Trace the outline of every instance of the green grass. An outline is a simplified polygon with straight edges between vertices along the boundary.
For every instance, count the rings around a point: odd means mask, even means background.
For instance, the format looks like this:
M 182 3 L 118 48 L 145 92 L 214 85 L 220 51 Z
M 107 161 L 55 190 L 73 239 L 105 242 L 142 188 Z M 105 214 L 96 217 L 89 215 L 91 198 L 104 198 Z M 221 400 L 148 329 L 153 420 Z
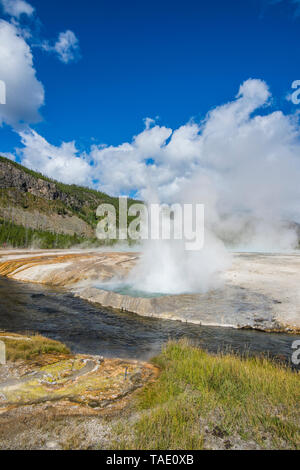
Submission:
M 0 340 L 4 342 L 6 347 L 6 359 L 11 361 L 24 360 L 28 360 L 33 359 L 38 356 L 42 354 L 70 354 L 70 350 L 63 344 L 57 341 L 52 340 L 39 335 L 26 335 L 26 338 L 22 339 L 19 335 L 12 335 L 8 333 L 2 333 L 0 336 Z M 17 339 L 5 338 L 6 334 L 8 336 L 16 336 Z
M 184 342 L 171 342 L 153 362 L 161 368 L 161 374 L 158 380 L 147 387 L 139 394 L 136 405 L 139 417 L 128 431 L 128 424 L 118 429 L 120 438 L 115 447 L 123 449 L 148 449 L 153 450 L 176 449 L 190 450 L 210 447 L 208 436 L 213 436 L 216 432 L 225 440 L 234 441 L 239 438 L 246 442 L 253 439 L 260 447 L 300 449 L 299 419 L 300 388 L 299 375 L 282 365 L 276 364 L 264 358 L 240 358 L 234 355 L 211 355 Z

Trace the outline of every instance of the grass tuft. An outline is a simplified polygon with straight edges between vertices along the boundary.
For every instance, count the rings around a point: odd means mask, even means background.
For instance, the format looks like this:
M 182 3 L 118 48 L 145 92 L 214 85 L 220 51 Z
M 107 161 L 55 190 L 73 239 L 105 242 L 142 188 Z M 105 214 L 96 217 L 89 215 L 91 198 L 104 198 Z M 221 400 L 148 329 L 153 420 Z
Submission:
M 0 333 L 0 340 L 4 342 L 6 347 L 6 359 L 14 362 L 18 360 L 28 360 L 33 359 L 38 356 L 42 354 L 70 354 L 70 350 L 63 344 L 57 341 L 52 340 L 39 335 L 32 335 L 22 339 L 19 338 L 23 338 L 17 335 L 11 335 L 16 337 L 16 339 L 8 338 L 7 339 L 4 332 L 2 336 Z

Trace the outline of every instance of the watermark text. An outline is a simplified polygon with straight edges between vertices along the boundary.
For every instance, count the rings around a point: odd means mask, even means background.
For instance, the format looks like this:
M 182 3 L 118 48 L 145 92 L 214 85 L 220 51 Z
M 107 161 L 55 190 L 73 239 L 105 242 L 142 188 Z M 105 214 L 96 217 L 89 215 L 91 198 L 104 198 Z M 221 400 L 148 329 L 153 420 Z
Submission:
M 295 365 L 300 365 L 300 340 L 295 340 L 292 345 L 292 349 L 295 350 L 292 355 L 292 363 Z
M 176 204 L 170 205 L 153 203 L 148 205 L 141 203 L 133 203 L 128 206 L 128 202 L 127 198 L 121 197 L 119 200 L 119 205 L 118 218 L 116 207 L 110 204 L 101 204 L 97 209 L 96 215 L 101 219 L 97 225 L 96 234 L 97 238 L 101 240 L 132 240 L 136 241 L 143 240 L 184 240 L 186 251 L 198 251 L 202 249 L 204 245 L 204 223 L 205 209 L 203 204 Z
M 0 103 L 1 105 L 5 105 L 6 103 L 6 85 L 4 81 L 0 80 Z
M 0 341 L 0 365 L 5 365 L 6 363 L 6 347 L 4 342 L 2 341 Z

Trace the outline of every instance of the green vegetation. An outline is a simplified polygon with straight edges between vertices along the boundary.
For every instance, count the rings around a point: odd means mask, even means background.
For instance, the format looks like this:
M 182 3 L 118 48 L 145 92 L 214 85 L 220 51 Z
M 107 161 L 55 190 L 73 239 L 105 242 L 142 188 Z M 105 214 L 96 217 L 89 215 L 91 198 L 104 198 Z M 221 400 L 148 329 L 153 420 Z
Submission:
M 27 168 L 0 155 L 0 161 L 12 166 L 28 174 L 36 179 L 40 179 L 46 182 L 55 184 L 57 190 L 67 196 L 68 202 L 63 202 L 59 200 L 49 202 L 54 206 L 54 211 L 65 209 L 66 213 L 70 213 L 79 217 L 94 228 L 95 228 L 99 220 L 96 216 L 96 210 L 99 205 L 104 203 L 111 204 L 115 207 L 118 221 L 119 217 L 119 199 L 93 189 L 76 185 L 70 185 L 59 182 Z M 128 206 L 140 201 L 128 199 Z M 35 198 L 34 201 L 44 207 L 43 201 L 39 203 L 40 198 Z
M 76 235 L 55 234 L 55 233 L 46 231 L 36 230 L 17 225 L 0 219 L 0 247 L 6 247 L 4 246 L 23 248 L 33 247 L 43 249 L 57 249 L 55 248 L 65 249 L 85 242 L 85 239 Z M 94 241 L 96 244 L 97 240 Z
M 42 354 L 70 354 L 69 349 L 63 344 L 57 341 L 52 340 L 39 335 L 31 335 L 24 337 L 18 336 L 20 335 L 13 335 L 9 333 L 0 334 L 0 340 L 4 342 L 6 346 L 6 356 L 7 360 L 13 361 L 22 360 L 28 360 L 33 359 L 38 356 Z M 14 336 L 17 338 L 13 339 Z
M 0 162 L 17 169 L 37 180 L 41 180 L 56 185 L 50 189 L 51 196 L 47 195 L 49 189 L 47 184 L 40 190 L 34 194 L 22 186 L 16 187 L 6 187 L 0 188 L 0 201 L 1 217 L 10 222 L 0 226 L 0 244 L 7 244 L 13 247 L 27 247 L 33 245 L 42 249 L 53 248 L 66 248 L 84 242 L 90 246 L 100 246 L 104 244 L 112 245 L 114 241 L 102 243 L 92 236 L 100 218 L 96 216 L 97 207 L 104 203 L 113 205 L 116 210 L 117 225 L 119 220 L 119 199 L 98 191 L 77 185 L 69 185 L 58 182 L 8 159 L 0 156 Z M 60 228 L 60 232 L 65 232 L 64 227 L 74 226 L 74 232 L 78 229 L 78 220 L 67 220 L 75 217 L 84 221 L 87 225 L 83 224 L 80 234 L 75 236 L 57 234 L 56 226 Z M 38 226 L 36 218 L 40 215 L 46 216 L 52 231 Z M 128 207 L 138 201 L 128 199 Z M 128 217 L 129 224 L 135 217 Z
M 41 197 L 38 197 L 28 192 L 22 192 L 14 188 L 0 188 L 0 207 L 5 208 L 9 210 L 13 213 L 15 207 L 25 210 L 31 213 L 37 211 L 41 214 L 49 215 L 56 214 L 66 216 L 66 215 L 71 216 L 73 215 L 72 211 L 67 209 L 65 204 L 61 201 L 57 199 L 53 201 L 48 200 Z
M 213 442 L 222 442 L 220 448 L 229 448 L 236 442 L 244 442 L 247 449 L 247 442 L 254 441 L 260 448 L 287 448 L 300 449 L 300 412 L 299 408 L 300 392 L 299 374 L 283 366 L 263 358 L 240 358 L 234 355 L 211 355 L 184 342 L 170 342 L 161 354 L 153 362 L 162 369 L 158 381 L 149 385 L 139 393 L 136 405 L 140 416 L 132 425 L 132 429 L 128 431 L 128 422 L 117 429 L 119 437 L 115 444 L 115 448 L 128 449 L 181 449 L 186 450 L 211 448 Z
M 9 247 L 16 248 L 56 249 L 68 249 L 72 247 L 81 247 L 98 248 L 102 246 L 112 246 L 119 241 L 117 240 L 99 240 L 96 238 L 89 238 L 89 239 L 75 235 L 60 234 L 52 232 L 33 229 L 11 223 L 0 218 L 0 248 L 5 248 Z M 135 242 L 129 239 L 128 242 L 129 246 L 133 245 Z
M 52 183 L 56 185 L 57 189 L 66 194 L 77 197 L 81 196 L 82 199 L 86 199 L 90 196 L 94 196 L 98 199 L 103 199 L 104 202 L 116 203 L 118 200 L 117 198 L 111 197 L 104 193 L 100 192 L 96 190 L 81 186 L 64 184 L 57 181 L 25 167 L 22 165 L 6 158 L 0 155 L 0 162 L 8 164 L 28 174 L 36 179 L 41 179 L 47 182 Z

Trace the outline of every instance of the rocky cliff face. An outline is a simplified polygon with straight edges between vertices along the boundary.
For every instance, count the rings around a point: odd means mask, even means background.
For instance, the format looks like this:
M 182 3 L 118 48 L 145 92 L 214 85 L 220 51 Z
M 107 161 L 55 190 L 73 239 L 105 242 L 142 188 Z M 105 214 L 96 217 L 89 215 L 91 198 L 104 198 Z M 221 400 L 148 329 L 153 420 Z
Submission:
M 80 208 L 88 201 L 84 201 L 74 195 L 68 194 L 59 189 L 57 184 L 38 177 L 27 172 L 22 169 L 15 166 L 8 161 L 3 159 L 3 161 L 0 160 L 0 189 L 15 188 L 25 193 L 29 193 L 35 196 L 43 198 L 51 201 L 60 200 L 68 206 L 76 208 Z
M 47 182 L 44 180 L 36 178 L 12 165 L 5 161 L 0 161 L 0 189 L 16 188 L 23 192 L 29 192 L 34 195 L 39 197 L 43 197 L 49 200 L 54 200 L 59 198 L 59 193 L 54 183 Z
M 6 158 L 0 156 L 0 224 L 2 219 L 12 222 L 16 225 L 20 225 L 33 229 L 69 235 L 77 235 L 87 238 L 95 239 L 95 229 L 98 222 L 96 215 L 97 207 L 104 202 L 114 205 L 118 217 L 119 200 L 104 193 L 80 186 L 64 184 L 50 179 Z M 138 201 L 128 199 L 128 206 Z
M 0 217 L 16 225 L 20 225 L 27 228 L 49 232 L 53 232 L 59 234 L 63 234 L 72 236 L 76 234 L 81 237 L 88 238 L 92 238 L 95 236 L 95 232 L 93 228 L 81 219 L 70 213 L 63 215 L 58 214 L 54 212 L 42 213 L 38 210 L 30 210 L 20 207 L 12 206 L 6 207 L 0 206 Z
M 22 225 L 27 227 L 71 235 L 75 234 L 89 238 L 94 237 L 93 217 L 100 200 L 91 192 L 85 191 L 82 187 L 77 196 L 75 187 L 71 192 L 65 184 L 66 191 L 61 190 L 60 183 L 52 182 L 25 168 L 15 164 L 4 158 L 0 158 L 0 215 L 3 219 L 8 220 L 18 225 Z M 91 219 L 90 223 L 85 219 Z

